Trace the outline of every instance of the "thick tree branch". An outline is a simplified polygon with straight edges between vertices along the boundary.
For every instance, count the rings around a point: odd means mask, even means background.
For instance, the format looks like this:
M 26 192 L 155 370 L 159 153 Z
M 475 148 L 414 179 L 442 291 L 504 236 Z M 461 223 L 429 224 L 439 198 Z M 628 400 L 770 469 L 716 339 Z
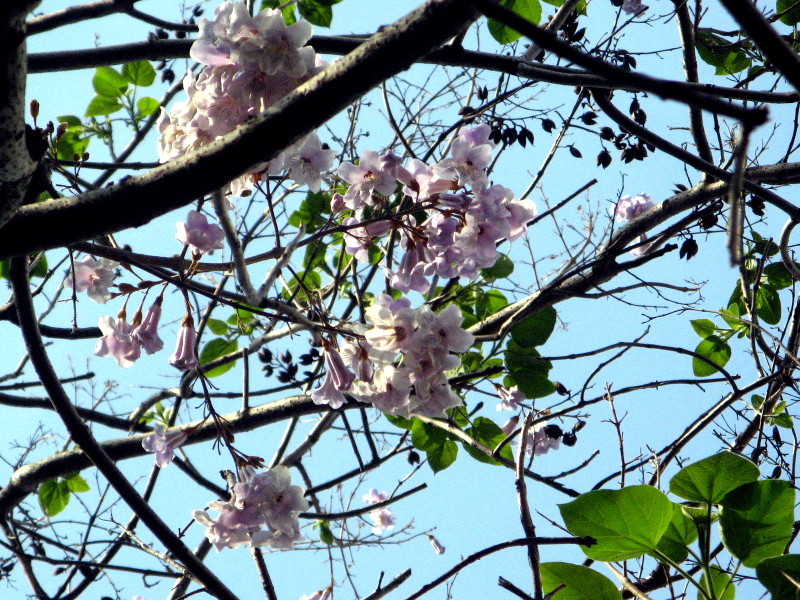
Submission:
M 634 81 L 623 83 L 585 70 L 553 65 L 531 64 L 517 57 L 467 50 L 449 45 L 432 52 L 420 59 L 419 63 L 482 69 L 505 73 L 523 78 L 563 85 L 610 89 L 623 89 L 635 92 L 648 90 Z M 180 58 L 188 58 L 192 40 L 156 40 L 152 41 L 67 51 L 32 53 L 28 58 L 29 73 L 45 73 L 107 66 L 140 60 L 160 60 Z M 669 85 L 677 92 L 696 93 L 723 98 L 782 104 L 794 103 L 800 100 L 798 92 L 774 92 L 721 86 L 681 81 L 669 81 Z M 342 36 L 324 36 L 316 35 L 308 42 L 319 54 L 346 55 L 364 42 L 363 38 Z
M 748 0 L 721 0 L 723 5 L 742 28 L 752 39 L 765 55 L 796 90 L 800 90 L 800 59 L 795 52 L 771 26 L 757 7 Z
M 121 472 L 84 423 L 62 387 L 48 357 L 38 329 L 37 320 L 28 282 L 26 257 L 19 257 L 11 260 L 10 275 L 21 328 L 32 363 L 55 409 L 68 431 L 72 440 L 80 449 L 81 455 L 92 462 L 105 477 L 109 483 L 159 540 L 209 592 L 221 600 L 236 600 L 236 596 L 186 547 L 172 530 L 156 513 Z
M 9 224 L 8 234 L 0 240 L 0 257 L 28 252 L 33 248 L 47 249 L 145 224 L 151 220 L 225 185 L 254 165 L 268 160 L 302 136 L 319 126 L 384 80 L 408 68 L 421 57 L 443 43 L 463 26 L 477 16 L 474 10 L 455 0 L 439 0 L 425 4 L 394 24 L 387 26 L 343 59 L 335 63 L 261 115 L 197 152 L 185 156 L 143 175 L 128 178 L 118 184 L 70 198 L 58 199 L 21 209 Z
M 8 222 L 25 197 L 30 180 L 36 167 L 36 161 L 32 159 L 26 138 L 25 115 L 25 91 L 27 58 L 26 53 L 25 28 L 25 17 L 38 4 L 40 0 L 28 0 L 23 2 L 5 2 L 0 9 L 0 229 Z

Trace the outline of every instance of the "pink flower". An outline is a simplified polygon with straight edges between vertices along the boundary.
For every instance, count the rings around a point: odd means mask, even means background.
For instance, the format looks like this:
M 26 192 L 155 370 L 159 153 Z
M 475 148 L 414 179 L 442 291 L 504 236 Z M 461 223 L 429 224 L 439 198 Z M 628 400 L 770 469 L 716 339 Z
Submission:
M 193 253 L 198 254 L 208 253 L 213 255 L 213 250 L 222 249 L 222 241 L 224 238 L 224 233 L 222 229 L 215 224 L 209 224 L 207 218 L 203 215 L 196 211 L 192 210 L 188 214 L 186 222 L 180 222 L 176 223 L 177 230 L 176 235 L 176 239 L 183 244 L 189 245 Z
M 625 220 L 631 220 L 643 214 L 652 208 L 654 204 L 652 198 L 646 194 L 642 194 L 632 197 L 628 195 L 621 197 L 615 208 L 615 215 L 619 218 Z
M 501 386 L 495 386 L 501 401 L 497 406 L 497 411 L 508 410 L 517 410 L 519 403 L 525 400 L 525 395 L 515 386 L 508 388 Z
M 116 320 L 108 316 L 100 317 L 98 325 L 103 335 L 97 342 L 94 353 L 98 357 L 112 356 L 116 359 L 120 367 L 127 368 L 131 367 L 140 356 L 141 346 L 131 336 L 131 327 L 126 321 L 125 313 L 121 311 Z
M 279 548 L 291 548 L 294 542 L 301 539 L 297 514 L 308 509 L 309 505 L 304 498 L 304 489 L 291 485 L 290 471 L 285 466 L 278 466 L 266 472 L 257 473 L 250 467 L 243 467 L 239 482 L 233 486 L 231 498 L 228 502 L 217 501 L 209 503 L 210 508 L 220 513 L 216 520 L 212 519 L 206 511 L 193 511 L 194 520 L 208 527 L 205 535 L 218 551 L 225 547 L 233 548 L 245 544 L 255 547 L 268 545 Z
M 381 194 L 388 195 L 393 193 L 396 185 L 395 178 L 385 168 L 385 164 L 376 152 L 367 149 L 362 155 L 358 165 L 347 162 L 341 164 L 336 172 L 345 181 L 351 184 L 344 196 L 346 206 L 357 211 L 367 205 L 373 205 L 372 192 L 376 191 Z
M 437 538 L 431 535 L 427 535 L 428 538 L 436 554 L 439 555 L 444 554 L 446 549 L 438 540 Z
M 319 192 L 322 181 L 322 173 L 329 170 L 336 152 L 327 148 L 323 149 L 322 145 L 317 134 L 313 132 L 307 136 L 298 150 L 290 156 L 287 162 L 288 176 L 298 184 L 305 184 L 313 192 Z
M 155 464 L 160 468 L 166 467 L 171 461 L 174 455 L 174 450 L 179 446 L 187 439 L 188 435 L 185 431 L 180 430 L 176 430 L 166 433 L 164 426 L 160 424 L 156 424 L 154 428 L 154 432 L 142 441 L 142 445 L 145 450 L 150 453 L 155 453 Z
M 641 0 L 625 0 L 621 8 L 622 11 L 629 15 L 633 15 L 638 16 L 639 13 L 643 12 L 649 8 L 642 4 Z
M 108 288 L 113 284 L 114 274 L 117 263 L 108 259 L 102 258 L 98 261 L 91 257 L 87 257 L 83 260 L 74 262 L 73 271 L 64 279 L 63 286 L 68 289 L 74 288 L 76 292 L 87 292 L 89 297 L 96 302 L 104 304 L 110 299 L 112 295 Z
M 377 535 L 380 535 L 385 530 L 390 530 L 394 528 L 395 523 L 393 513 L 388 508 L 382 508 L 371 511 L 369 515 L 375 524 L 372 528 L 372 532 Z
M 191 317 L 184 318 L 178 337 L 175 351 L 169 359 L 170 364 L 181 371 L 185 371 L 198 366 L 198 360 L 195 348 L 197 336 Z
M 142 321 L 132 332 L 131 337 L 142 346 L 148 354 L 152 354 L 163 349 L 164 344 L 158 334 L 158 327 L 161 316 L 162 309 L 161 308 L 162 298 L 160 295 L 150 308 Z M 141 318 L 141 313 L 137 311 L 137 315 Z M 134 323 L 137 320 L 135 316 Z
M 515 416 L 508 420 L 501 428 L 501 429 L 506 436 L 511 435 L 516 429 L 518 425 L 519 421 L 519 416 Z
M 533 431 L 529 431 L 527 438 L 523 443 L 524 451 L 528 454 L 541 455 L 545 454 L 550 450 L 558 450 L 560 446 L 562 431 L 557 425 L 550 425 L 545 421 L 534 426 Z
M 362 497 L 362 499 L 365 503 L 372 504 L 376 504 L 385 501 L 389 499 L 389 492 L 379 492 L 376 488 L 372 488 L 369 492 Z

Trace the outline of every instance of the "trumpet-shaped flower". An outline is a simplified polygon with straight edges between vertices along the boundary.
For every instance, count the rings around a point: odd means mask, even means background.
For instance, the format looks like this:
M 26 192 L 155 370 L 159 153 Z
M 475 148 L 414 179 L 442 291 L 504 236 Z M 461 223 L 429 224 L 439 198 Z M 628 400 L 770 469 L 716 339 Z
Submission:
M 115 358 L 119 365 L 124 368 L 130 368 L 141 355 L 141 345 L 131 337 L 131 326 L 127 323 L 125 313 L 121 312 L 116 319 L 106 316 L 100 317 L 98 325 L 103 335 L 97 342 L 94 353 L 97 356 L 102 357 L 111 356 Z
M 193 368 L 198 365 L 198 360 L 195 347 L 197 339 L 197 335 L 191 317 L 184 318 L 177 340 L 176 348 L 173 354 L 169 359 L 170 364 L 181 371 L 185 371 Z
M 162 298 L 160 295 L 140 322 L 132 331 L 131 336 L 149 355 L 162 350 L 164 345 L 163 341 L 158 334 L 158 328 L 162 310 L 161 306 Z M 133 322 L 136 322 L 136 317 Z

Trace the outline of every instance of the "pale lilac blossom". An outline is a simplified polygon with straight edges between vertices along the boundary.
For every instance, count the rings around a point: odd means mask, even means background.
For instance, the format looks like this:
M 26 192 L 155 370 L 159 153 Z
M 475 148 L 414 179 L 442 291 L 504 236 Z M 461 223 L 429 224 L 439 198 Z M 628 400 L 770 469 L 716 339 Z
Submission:
M 118 314 L 116 319 L 106 316 L 100 317 L 98 325 L 103 335 L 97 342 L 94 353 L 98 357 L 112 356 L 122 368 L 130 368 L 141 355 L 141 345 L 131 337 L 131 327 L 127 322 L 124 310 Z
M 621 9 L 625 14 L 636 16 L 641 13 L 647 10 L 649 7 L 642 4 L 641 0 L 624 0 Z
M 225 547 L 233 548 L 243 545 L 254 547 L 265 546 L 288 549 L 297 541 L 302 539 L 297 518 L 298 513 L 308 510 L 309 504 L 305 499 L 303 487 L 291 485 L 291 474 L 285 466 L 278 466 L 265 472 L 258 473 L 250 467 L 243 467 L 239 479 L 233 487 L 230 500 L 226 502 L 216 501 L 209 503 L 208 507 L 220 514 L 213 520 L 207 511 L 193 511 L 194 520 L 207 527 L 206 536 L 219 552 Z
M 369 515 L 375 524 L 372 528 L 372 533 L 378 535 L 382 534 L 385 530 L 390 530 L 394 528 L 395 523 L 392 511 L 386 508 L 382 508 L 371 511 Z
M 331 149 L 323 147 L 317 134 L 313 131 L 304 140 L 300 146 L 287 160 L 288 175 L 295 183 L 307 185 L 312 192 L 318 192 L 321 186 L 323 173 L 329 170 L 336 152 Z
M 519 408 L 519 404 L 526 399 L 524 393 L 518 390 L 517 386 L 506 388 L 502 386 L 495 386 L 497 392 L 501 399 L 501 402 L 497 405 L 496 410 L 500 411 L 507 410 L 516 410 Z
M 214 250 L 223 248 L 224 231 L 217 225 L 209 223 L 206 216 L 192 209 L 188 214 L 186 222 L 177 222 L 176 225 L 177 230 L 175 238 L 181 243 L 189 246 L 193 253 L 198 255 L 206 253 L 213 254 Z
M 187 316 L 183 320 L 181 328 L 177 338 L 176 348 L 173 354 L 169 359 L 169 363 L 174 367 L 181 371 L 185 371 L 197 367 L 199 363 L 195 349 L 197 337 L 192 318 Z
M 547 453 L 550 450 L 558 450 L 560 447 L 562 433 L 559 427 L 555 425 L 550 425 L 545 421 L 535 425 L 528 433 L 527 437 L 523 442 L 523 448 L 526 454 L 542 455 Z
M 428 539 L 436 554 L 439 555 L 444 554 L 446 549 L 439 541 L 437 538 L 432 535 L 427 535 Z
M 640 216 L 652 208 L 654 205 L 652 198 L 646 194 L 642 194 L 632 197 L 628 195 L 621 197 L 616 206 L 615 211 L 615 216 L 623 220 L 631 220 Z M 643 255 L 650 248 L 650 244 L 646 243 L 647 235 L 643 233 L 634 240 L 634 244 L 638 245 L 630 252 L 636 256 Z
M 351 185 L 344 196 L 344 202 L 347 207 L 355 210 L 359 210 L 366 206 L 374 205 L 372 194 L 376 192 L 385 196 L 393 193 L 396 185 L 394 176 L 386 169 L 379 155 L 375 151 L 367 150 L 362 155 L 358 165 L 347 162 L 342 163 L 337 170 L 338 176 Z
M 184 430 L 175 430 L 167 432 L 162 424 L 156 424 L 152 434 L 143 439 L 142 444 L 143 448 L 149 453 L 155 453 L 155 463 L 159 468 L 163 468 L 169 465 L 174 456 L 174 450 L 182 444 L 187 439 L 188 435 Z
M 141 320 L 132 331 L 131 336 L 135 342 L 139 343 L 144 350 L 149 354 L 153 354 L 163 349 L 164 344 L 158 333 L 158 328 L 162 310 L 162 296 L 159 296 L 147 312 L 142 320 L 141 317 L 141 312 L 137 310 L 137 315 L 139 319 L 134 318 L 134 324 L 141 318 Z
M 367 494 L 363 495 L 362 499 L 365 503 L 370 504 L 376 504 L 388 500 L 390 496 L 388 492 L 380 492 L 375 488 L 371 488 Z
M 74 261 L 73 270 L 63 281 L 63 286 L 68 289 L 73 289 L 77 292 L 86 292 L 92 300 L 104 305 L 112 296 L 108 288 L 113 284 L 117 263 L 108 259 L 102 258 L 99 261 L 91 257 L 87 257 L 81 261 Z

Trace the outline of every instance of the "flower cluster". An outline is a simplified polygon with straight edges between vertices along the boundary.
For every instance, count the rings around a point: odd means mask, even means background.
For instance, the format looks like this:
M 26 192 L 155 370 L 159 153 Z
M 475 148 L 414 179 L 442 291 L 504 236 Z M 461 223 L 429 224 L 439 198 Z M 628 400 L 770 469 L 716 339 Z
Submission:
M 352 209 L 355 215 L 344 225 L 355 225 L 362 219 L 365 207 L 376 205 L 375 194 L 393 194 L 398 182 L 403 184 L 403 196 L 428 211 L 428 218 L 419 225 L 410 215 L 399 219 L 393 224 L 400 230 L 400 245 L 405 252 L 396 268 L 387 270 L 391 285 L 405 294 L 412 290 L 424 293 L 430 288 L 429 277 L 436 275 L 446 279 L 457 277 L 476 279 L 479 269 L 493 266 L 500 256 L 496 245 L 502 240 L 512 241 L 524 235 L 527 229 L 527 224 L 536 214 L 535 206 L 528 200 L 514 200 L 510 190 L 500 185 L 489 185 L 485 169 L 491 162 L 494 143 L 489 139 L 490 127 L 484 123 L 473 127 L 462 127 L 451 147 L 451 156 L 430 167 L 415 158 L 404 168 L 398 158 L 390 154 L 380 157 L 373 151 L 364 152 L 358 165 L 343 163 L 337 172 L 350 186 L 342 199 L 342 208 Z M 367 249 L 373 242 L 375 237 L 384 234 L 389 227 L 369 226 L 352 228 L 345 236 L 346 250 L 360 260 L 367 260 Z
M 94 354 L 100 357 L 112 356 L 122 368 L 130 368 L 140 356 L 143 348 L 149 355 L 159 351 L 163 348 L 163 342 L 159 336 L 157 331 L 161 313 L 161 299 L 160 295 L 143 318 L 141 310 L 137 310 L 131 323 L 127 323 L 127 316 L 124 308 L 118 314 L 116 319 L 108 316 L 100 317 L 98 325 L 103 335 L 97 342 Z
M 458 306 L 450 305 L 439 313 L 435 313 L 426 305 L 412 310 L 409 299 L 402 297 L 396 300 L 382 293 L 365 313 L 370 326 L 365 332 L 363 339 L 349 341 L 341 351 L 326 348 L 326 360 L 328 368 L 326 383 L 312 392 L 313 402 L 339 407 L 344 400 L 343 390 L 347 389 L 358 400 L 369 403 L 385 413 L 407 417 L 413 413 L 434 417 L 444 417 L 446 409 L 461 405 L 461 399 L 451 390 L 445 372 L 455 368 L 461 363 L 455 353 L 462 353 L 470 348 L 474 340 L 472 335 L 460 327 L 463 317 Z
M 163 349 L 164 343 L 157 332 L 161 318 L 163 297 L 159 296 L 143 317 L 141 309 L 137 310 L 132 321 L 128 323 L 125 308 L 120 311 L 115 319 L 109 316 L 100 317 L 98 325 L 103 335 L 97 342 L 94 354 L 100 357 L 112 356 L 122 368 L 130 368 L 141 355 L 142 349 L 148 354 L 153 354 Z M 171 365 L 182 371 L 196 367 L 198 363 L 196 351 L 196 334 L 191 317 L 186 317 L 183 321 L 181 329 L 177 339 L 176 350 L 169 360 Z
M 220 513 L 214 521 L 206 511 L 194 511 L 193 516 L 196 522 L 208 527 L 206 536 L 219 552 L 223 547 L 233 548 L 243 545 L 254 547 L 269 546 L 285 549 L 291 548 L 293 543 L 302 539 L 297 514 L 308 509 L 309 505 L 305 499 L 303 487 L 291 485 L 291 477 L 288 467 L 278 466 L 265 472 L 258 473 L 249 467 L 243 468 L 239 482 L 233 486 L 231 498 L 227 501 L 216 501 L 209 503 L 209 508 Z
M 233 131 L 249 118 L 262 112 L 328 65 L 306 44 L 312 35 L 311 25 L 302 19 L 287 27 L 280 9 L 269 9 L 251 17 L 244 3 L 225 0 L 216 11 L 214 20 L 200 19 L 198 36 L 190 50 L 191 57 L 205 66 L 196 77 L 190 70 L 184 80 L 184 89 L 188 97 L 186 101 L 176 103 L 169 112 L 163 111 L 159 124 L 159 156 L 163 163 L 200 148 L 217 138 Z M 322 146 L 317 135 L 312 133 L 267 162 L 257 165 L 230 184 L 230 193 L 245 196 L 264 175 L 277 175 L 285 170 L 295 182 L 307 185 L 313 191 L 319 191 L 322 173 L 330 168 L 335 152 Z
M 654 204 L 651 197 L 646 194 L 641 194 L 633 197 L 627 195 L 620 198 L 616 206 L 614 213 L 616 217 L 622 220 L 631 220 L 643 214 L 652 208 Z M 650 244 L 644 243 L 647 239 L 647 235 L 643 233 L 633 241 L 637 246 L 630 252 L 636 256 L 642 255 L 649 249 Z

